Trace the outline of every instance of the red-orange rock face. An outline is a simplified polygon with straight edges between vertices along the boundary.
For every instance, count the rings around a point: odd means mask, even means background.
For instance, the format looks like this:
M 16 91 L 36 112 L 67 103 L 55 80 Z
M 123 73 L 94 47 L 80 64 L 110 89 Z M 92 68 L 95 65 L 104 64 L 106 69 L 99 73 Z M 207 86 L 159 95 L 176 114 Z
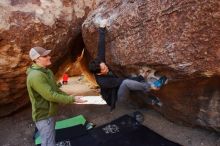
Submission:
M 183 121 L 195 125 L 203 126 L 208 128 L 212 128 L 219 131 L 220 127 L 220 64 L 220 2 L 217 0 L 207 0 L 203 1 L 185 0 L 170 1 L 164 0 L 159 1 L 141 0 L 110 0 L 104 2 L 95 10 L 87 18 L 83 25 L 83 36 L 86 47 L 88 51 L 94 58 L 97 48 L 97 19 L 108 19 L 106 45 L 106 52 L 107 64 L 117 73 L 123 75 L 130 75 L 133 73 L 137 73 L 139 69 L 146 66 L 156 70 L 168 76 L 170 80 L 168 85 L 156 93 L 165 104 L 159 111 L 169 119 Z
M 8 114 L 16 110 L 24 105 L 29 101 L 27 97 L 25 81 L 26 81 L 26 69 L 31 63 L 28 54 L 31 47 L 37 46 L 41 46 L 52 50 L 52 60 L 55 66 L 58 66 L 58 63 L 62 62 L 61 58 L 66 54 L 68 54 L 73 44 L 73 40 L 77 38 L 81 31 L 81 25 L 89 11 L 97 5 L 97 1 L 93 0 L 74 1 L 70 0 L 57 0 L 51 1 L 29 0 L 5 0 L 0 2 L 0 73 L 1 77 L 0 84 L 0 117 Z

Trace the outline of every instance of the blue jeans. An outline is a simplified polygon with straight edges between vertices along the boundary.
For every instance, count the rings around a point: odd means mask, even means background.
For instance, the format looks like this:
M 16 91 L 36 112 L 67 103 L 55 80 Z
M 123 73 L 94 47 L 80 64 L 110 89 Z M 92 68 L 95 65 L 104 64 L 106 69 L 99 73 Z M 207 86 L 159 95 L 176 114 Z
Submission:
M 55 140 L 55 121 L 53 117 L 50 118 L 38 121 L 35 123 L 38 130 L 40 134 L 41 142 L 41 146 L 54 146 L 56 145 Z
M 146 82 L 140 82 L 133 80 L 129 79 L 125 79 L 120 86 L 118 92 L 118 100 L 119 102 L 126 101 L 128 98 L 130 94 L 130 91 L 140 91 L 145 93 L 149 91 L 150 87 L 150 86 L 151 85 Z

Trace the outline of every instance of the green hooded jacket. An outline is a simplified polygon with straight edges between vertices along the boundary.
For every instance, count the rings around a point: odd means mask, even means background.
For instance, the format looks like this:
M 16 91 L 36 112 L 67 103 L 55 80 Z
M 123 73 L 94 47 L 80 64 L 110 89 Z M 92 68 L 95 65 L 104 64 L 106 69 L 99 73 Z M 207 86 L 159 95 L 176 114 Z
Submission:
M 73 97 L 68 95 L 60 90 L 57 85 L 53 74 L 51 70 L 39 66 L 35 64 L 32 65 L 32 66 L 27 69 L 27 81 L 26 79 L 27 88 L 30 99 L 32 106 L 32 117 L 34 122 L 48 118 L 55 115 L 57 112 L 57 103 L 65 103 L 63 104 L 69 103 L 73 103 L 74 101 Z

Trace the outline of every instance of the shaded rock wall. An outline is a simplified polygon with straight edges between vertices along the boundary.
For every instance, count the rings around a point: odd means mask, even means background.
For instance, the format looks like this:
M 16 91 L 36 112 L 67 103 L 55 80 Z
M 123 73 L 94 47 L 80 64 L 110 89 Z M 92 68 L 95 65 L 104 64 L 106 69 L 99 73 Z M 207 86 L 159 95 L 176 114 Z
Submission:
M 159 96 L 164 103 L 164 107 L 158 110 L 168 118 L 177 121 L 183 121 L 193 125 L 197 125 L 202 126 L 220 131 L 219 116 L 220 118 L 220 88 L 219 84 L 220 80 L 220 39 L 220 2 L 217 0 L 206 0 L 202 1 L 190 0 L 178 0 L 174 1 L 168 0 L 155 1 L 145 0 L 108 0 L 99 5 L 99 7 L 92 12 L 90 14 L 83 24 L 83 36 L 86 47 L 91 56 L 95 57 L 97 49 L 97 40 L 98 36 L 97 29 L 97 22 L 101 19 L 108 19 L 106 45 L 106 55 L 107 65 L 119 75 L 125 75 L 138 74 L 140 69 L 147 67 L 166 75 L 170 80 L 169 84 L 154 94 Z
M 25 84 L 26 76 L 25 72 L 27 67 L 31 64 L 28 54 L 31 47 L 37 46 L 41 46 L 52 50 L 52 61 L 55 65 L 53 67 L 55 71 L 61 63 L 64 55 L 70 54 L 69 51 L 74 50 L 73 41 L 81 33 L 81 24 L 90 10 L 95 8 L 99 0 L 79 0 L 75 1 L 69 0 L 54 0 L 50 1 L 46 0 L 5 0 L 0 2 L 0 77 L 0 117 L 9 114 L 28 103 L 27 93 Z

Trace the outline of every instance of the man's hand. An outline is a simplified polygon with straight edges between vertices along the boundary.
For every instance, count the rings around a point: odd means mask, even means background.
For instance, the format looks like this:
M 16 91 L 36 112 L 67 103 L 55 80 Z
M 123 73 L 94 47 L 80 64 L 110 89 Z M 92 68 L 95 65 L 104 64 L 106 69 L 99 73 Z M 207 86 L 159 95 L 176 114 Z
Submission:
M 105 28 L 108 22 L 108 20 L 106 19 L 101 19 L 103 20 L 100 20 L 99 24 L 100 22 L 99 26 L 100 24 L 100 28 Z
M 74 96 L 75 103 L 80 103 L 78 104 L 83 103 L 87 102 L 88 101 L 81 98 L 84 96 Z

